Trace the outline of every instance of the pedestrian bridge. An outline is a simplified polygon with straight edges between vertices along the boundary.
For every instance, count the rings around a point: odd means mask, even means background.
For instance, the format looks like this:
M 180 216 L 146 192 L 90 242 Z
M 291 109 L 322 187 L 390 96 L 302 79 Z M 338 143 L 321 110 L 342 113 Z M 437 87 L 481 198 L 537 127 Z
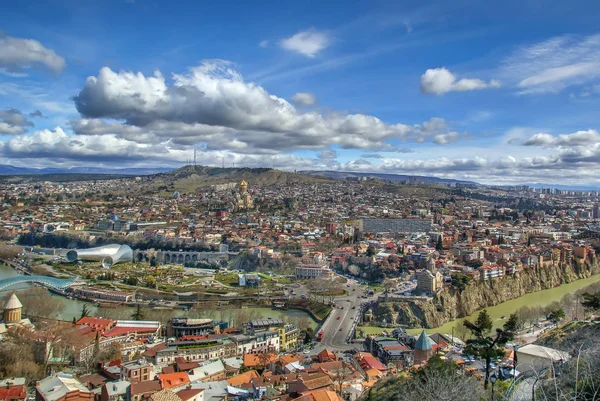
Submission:
M 35 276 L 37 275 L 27 276 L 23 275 L 0 280 L 0 291 L 4 291 L 6 289 L 20 284 L 27 283 L 35 283 L 56 291 L 64 291 L 73 284 L 77 279 L 74 277 L 66 279 L 60 279 L 52 277 L 44 276 Z

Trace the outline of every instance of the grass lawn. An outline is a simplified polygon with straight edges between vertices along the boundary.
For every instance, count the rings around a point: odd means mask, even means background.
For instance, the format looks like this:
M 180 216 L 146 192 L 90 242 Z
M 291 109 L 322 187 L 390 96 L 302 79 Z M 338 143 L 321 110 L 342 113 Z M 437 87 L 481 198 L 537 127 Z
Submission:
M 238 284 L 238 275 L 235 273 L 221 274 L 219 273 L 214 276 L 216 280 L 227 286 L 237 286 Z
M 382 331 L 388 331 L 388 333 L 393 329 L 388 329 L 379 327 L 369 326 L 359 326 L 356 331 L 361 330 L 366 334 L 364 335 L 377 335 L 381 334 Z

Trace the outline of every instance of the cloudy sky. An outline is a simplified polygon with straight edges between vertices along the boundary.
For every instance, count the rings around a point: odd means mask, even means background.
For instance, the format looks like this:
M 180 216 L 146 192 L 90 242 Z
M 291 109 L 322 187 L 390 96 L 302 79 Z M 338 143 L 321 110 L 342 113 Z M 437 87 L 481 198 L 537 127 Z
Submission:
M 102 1 L 57 1 L 14 2 L 0 13 L 0 163 L 31 167 L 109 166 L 113 167 L 180 166 L 191 160 L 196 148 L 198 164 L 303 169 L 327 169 L 426 175 L 473 180 L 485 183 L 600 184 L 600 1 L 499 1 L 496 7 L 477 0 L 437 1 L 353 1 L 340 6 L 340 1 L 221 1 L 217 2 L 140 0 Z

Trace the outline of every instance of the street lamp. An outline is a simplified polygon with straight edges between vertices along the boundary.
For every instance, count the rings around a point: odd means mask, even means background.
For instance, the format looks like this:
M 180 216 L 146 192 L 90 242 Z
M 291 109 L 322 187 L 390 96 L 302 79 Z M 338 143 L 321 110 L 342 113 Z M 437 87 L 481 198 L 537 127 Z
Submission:
M 492 401 L 494 400 L 494 385 L 498 377 L 497 376 L 494 372 L 490 377 L 489 379 L 491 383 L 491 397 Z

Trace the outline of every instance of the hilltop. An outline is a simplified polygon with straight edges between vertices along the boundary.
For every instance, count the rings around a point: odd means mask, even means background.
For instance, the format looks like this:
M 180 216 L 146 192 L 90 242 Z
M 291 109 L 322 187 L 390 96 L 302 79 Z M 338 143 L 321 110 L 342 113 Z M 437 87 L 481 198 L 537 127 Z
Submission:
M 458 183 L 465 184 L 477 184 L 476 182 L 470 181 L 451 179 L 442 178 L 431 176 L 424 176 L 380 173 L 358 172 L 336 171 L 329 171 L 327 170 L 321 171 L 308 170 L 299 172 L 302 174 L 318 175 L 334 179 L 345 179 L 351 177 L 361 178 L 362 177 L 378 179 L 385 181 L 406 181 L 415 180 L 422 183 L 445 184 L 454 184 Z
M 288 184 L 312 184 L 332 181 L 328 178 L 305 174 L 291 173 L 269 168 L 226 168 L 203 166 L 193 166 L 189 165 L 181 168 L 164 173 L 148 176 L 144 185 L 146 190 L 148 187 L 165 189 L 166 186 L 168 191 L 192 192 L 200 188 L 207 187 L 211 185 L 233 182 L 239 182 L 245 179 L 251 186 L 266 186 Z

